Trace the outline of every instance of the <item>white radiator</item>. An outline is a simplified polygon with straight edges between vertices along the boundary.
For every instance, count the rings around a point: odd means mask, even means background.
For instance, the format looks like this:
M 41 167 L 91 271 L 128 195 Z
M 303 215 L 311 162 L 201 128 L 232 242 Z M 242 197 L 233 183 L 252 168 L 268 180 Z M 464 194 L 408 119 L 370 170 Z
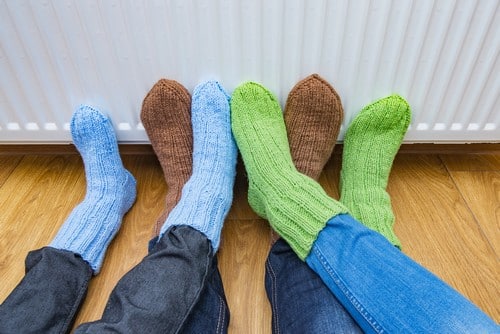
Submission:
M 365 104 L 394 92 L 404 96 L 413 108 L 413 119 L 405 142 L 500 142 L 500 2 L 496 0 L 302 0 L 130 0 L 126 1 L 110 0 L 0 0 L 0 143 L 61 143 L 70 141 L 68 123 L 75 107 L 84 102 L 93 105 L 112 116 L 120 142 L 148 142 L 139 118 L 142 100 L 151 86 L 161 77 L 176 79 L 190 90 L 201 80 L 217 79 L 231 92 L 239 83 L 248 80 L 260 81 L 284 102 L 289 91 L 298 80 L 315 71 L 326 78 L 341 95 L 346 115 L 343 129 Z

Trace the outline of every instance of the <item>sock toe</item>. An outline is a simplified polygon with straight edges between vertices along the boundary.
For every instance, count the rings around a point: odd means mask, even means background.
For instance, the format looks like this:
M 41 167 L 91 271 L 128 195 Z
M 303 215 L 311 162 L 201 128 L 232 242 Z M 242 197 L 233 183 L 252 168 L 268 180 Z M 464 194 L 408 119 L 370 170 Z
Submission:
M 295 85 L 294 90 L 289 93 L 289 98 L 298 95 L 304 98 L 310 97 L 317 98 L 318 96 L 322 96 L 330 94 L 334 94 L 335 97 L 340 100 L 340 98 L 337 93 L 333 88 L 327 81 L 317 74 L 312 74 L 300 81 Z M 312 86 L 315 90 L 310 90 Z
M 95 130 L 99 132 L 103 131 L 109 131 L 114 132 L 111 122 L 109 118 L 96 109 L 90 106 L 86 105 L 82 105 L 77 108 L 73 114 L 70 124 L 70 128 L 72 136 L 75 141 L 76 138 L 75 146 L 81 144 L 82 137 L 87 138 L 92 131 Z
M 202 83 L 195 87 L 193 94 L 193 99 L 195 98 L 199 99 L 201 98 L 205 99 L 207 93 L 213 99 L 223 98 L 228 101 L 230 100 L 230 96 L 218 81 L 211 81 L 207 81 Z
M 312 74 L 296 84 L 289 94 L 286 102 L 284 116 L 291 152 L 295 166 L 301 172 L 317 180 L 331 155 L 335 146 L 343 119 L 343 110 L 340 98 L 332 86 L 317 74 Z
M 411 116 L 410 108 L 407 102 L 400 95 L 392 95 L 381 99 L 369 105 L 362 110 L 359 115 L 359 119 L 371 119 L 371 120 L 360 122 L 360 125 L 368 126 L 372 129 L 379 129 L 383 131 L 386 129 L 391 128 L 399 124 L 406 130 L 410 122 Z M 378 124 L 374 127 L 375 119 Z M 356 119 L 352 122 L 355 124 Z
M 231 101 L 231 105 L 236 107 L 235 115 L 245 118 L 241 113 L 247 113 L 249 109 L 254 113 L 259 113 L 263 117 L 268 117 L 269 115 L 282 114 L 279 103 L 272 93 L 267 90 L 266 88 L 259 84 L 254 82 L 247 82 L 237 87 L 233 93 Z
M 90 106 L 82 105 L 73 114 L 70 125 L 70 130 L 73 142 L 80 153 L 84 157 L 88 154 L 106 154 L 112 151 L 118 150 L 115 131 L 110 119 L 105 115 L 96 109 Z
M 184 86 L 173 80 L 161 79 L 150 89 L 143 101 L 140 117 L 143 124 L 149 136 L 154 136 L 154 131 L 158 121 L 168 120 L 164 114 L 180 108 L 185 105 L 189 105 L 191 101 L 191 96 Z

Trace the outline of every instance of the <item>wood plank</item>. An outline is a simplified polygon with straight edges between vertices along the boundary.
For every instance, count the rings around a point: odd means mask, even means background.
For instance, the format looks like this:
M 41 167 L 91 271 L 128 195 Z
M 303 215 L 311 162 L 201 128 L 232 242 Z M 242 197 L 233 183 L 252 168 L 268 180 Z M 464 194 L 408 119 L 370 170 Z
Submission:
M 0 187 L 1 187 L 13 171 L 18 165 L 22 159 L 24 157 L 22 156 L 0 156 Z
M 333 198 L 338 200 L 340 197 L 339 183 L 341 167 L 342 163 L 342 155 L 333 155 L 330 159 L 325 166 L 321 175 L 318 181 L 322 186 L 326 193 Z
M 233 202 L 230 210 L 227 217 L 227 220 L 254 220 L 260 218 L 253 210 L 248 203 L 247 194 L 248 196 L 248 181 L 244 167 L 243 161 L 239 159 L 237 166 L 237 173 L 233 193 Z
M 265 292 L 264 283 L 265 263 L 270 247 L 270 230 L 267 222 L 263 220 L 226 220 L 222 237 L 222 242 L 218 256 L 219 267 L 224 285 L 225 292 L 231 313 L 229 333 L 271 333 L 271 308 Z
M 500 171 L 500 154 L 466 154 L 468 155 L 460 154 L 451 154 L 449 155 L 444 155 L 440 156 L 449 171 Z
M 24 260 L 29 251 L 47 245 L 54 237 L 59 227 L 74 207 L 84 196 L 85 186 L 83 174 L 83 169 L 80 158 L 76 156 L 69 157 L 65 156 L 26 156 L 18 165 L 0 189 L 0 246 L 0 276 L 2 280 L 0 287 L 0 301 L 3 301 L 24 275 Z
M 494 250 L 497 257 L 500 255 L 500 171 L 496 172 L 458 172 L 452 171 L 451 175 L 462 196 L 478 222 L 482 231 L 488 240 L 490 245 Z
M 440 277 L 467 297 L 497 321 L 500 321 L 500 293 L 497 287 L 497 281 L 500 274 L 495 254 L 488 241 L 485 237 L 438 156 L 434 155 L 399 155 L 394 164 L 388 187 L 396 217 L 395 231 L 402 241 L 404 252 Z

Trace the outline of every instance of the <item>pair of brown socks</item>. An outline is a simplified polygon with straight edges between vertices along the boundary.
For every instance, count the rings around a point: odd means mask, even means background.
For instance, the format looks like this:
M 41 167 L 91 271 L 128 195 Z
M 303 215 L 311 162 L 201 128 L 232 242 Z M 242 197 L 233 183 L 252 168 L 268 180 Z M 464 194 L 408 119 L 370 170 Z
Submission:
M 141 120 L 162 168 L 168 189 L 165 202 L 165 210 L 154 225 L 153 236 L 157 236 L 169 213 L 180 199 L 183 186 L 190 177 L 192 168 L 192 131 L 190 115 L 191 98 L 188 91 L 178 82 L 172 80 L 161 79 L 153 87 L 144 99 L 141 114 Z M 298 82 L 291 91 L 286 102 L 284 114 L 291 154 L 297 170 L 317 180 L 333 151 L 343 118 L 343 111 L 341 101 L 335 90 L 323 79 L 318 74 L 313 74 Z

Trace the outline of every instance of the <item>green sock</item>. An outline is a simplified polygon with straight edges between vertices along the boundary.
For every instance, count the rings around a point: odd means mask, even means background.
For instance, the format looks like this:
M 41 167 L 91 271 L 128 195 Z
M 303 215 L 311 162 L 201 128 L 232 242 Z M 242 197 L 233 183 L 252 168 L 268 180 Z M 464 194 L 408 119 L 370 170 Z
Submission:
M 289 244 L 303 261 L 306 258 L 318 234 L 324 227 L 329 219 L 341 213 L 346 213 L 347 209 L 340 203 L 328 196 L 317 182 L 296 170 L 290 153 L 286 130 L 282 112 L 276 98 L 267 90 L 259 84 L 249 82 L 237 87 L 233 94 L 231 101 L 231 118 L 233 134 L 242 155 L 249 180 L 249 187 L 248 196 L 251 207 L 262 217 L 268 219 L 271 225 Z
M 409 125 L 411 117 L 410 107 L 404 99 L 397 95 L 393 95 L 381 99 L 365 107 L 352 122 L 349 126 L 344 139 L 342 167 L 340 180 L 341 202 L 347 206 L 351 215 L 368 227 L 380 233 L 396 246 L 400 248 L 400 242 L 394 233 L 393 228 L 395 218 L 392 209 L 389 195 L 386 190 L 389 176 L 393 161 Z

